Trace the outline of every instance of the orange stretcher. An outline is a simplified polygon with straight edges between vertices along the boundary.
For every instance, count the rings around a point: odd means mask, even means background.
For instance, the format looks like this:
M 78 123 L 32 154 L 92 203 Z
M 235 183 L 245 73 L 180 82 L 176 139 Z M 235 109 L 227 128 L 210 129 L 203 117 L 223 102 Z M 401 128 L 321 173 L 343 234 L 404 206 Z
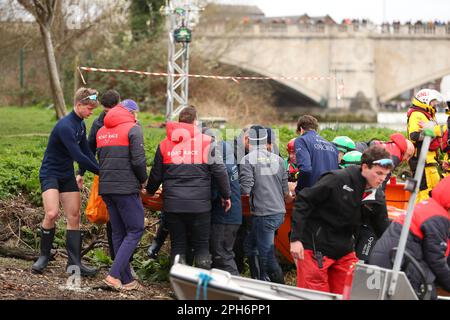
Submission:
M 389 219 L 393 220 L 399 216 L 406 214 L 406 210 L 410 194 L 408 191 L 404 190 L 404 184 L 400 183 L 388 183 L 386 187 L 386 200 Z M 291 263 L 294 263 L 290 253 L 290 243 L 289 238 L 292 212 L 294 204 L 286 204 L 286 213 L 284 221 L 276 233 L 275 240 L 275 245 L 280 254 Z M 141 194 L 141 196 L 144 206 L 154 211 L 161 211 L 163 202 L 163 201 L 160 193 L 153 196 L 145 194 Z M 242 207 L 243 215 L 246 216 L 250 215 L 249 196 L 242 196 Z

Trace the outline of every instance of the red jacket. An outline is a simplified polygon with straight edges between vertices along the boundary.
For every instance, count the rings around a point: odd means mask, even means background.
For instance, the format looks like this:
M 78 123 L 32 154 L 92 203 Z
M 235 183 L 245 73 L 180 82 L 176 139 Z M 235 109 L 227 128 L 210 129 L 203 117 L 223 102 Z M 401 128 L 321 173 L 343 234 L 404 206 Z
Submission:
M 146 188 L 152 195 L 163 183 L 163 212 L 196 212 L 201 213 L 211 211 L 211 177 L 214 176 L 217 180 L 221 196 L 225 199 L 230 199 L 230 186 L 227 171 L 220 155 L 220 151 L 216 149 L 211 137 L 201 133 L 195 125 L 186 123 L 168 122 L 166 126 L 167 137 L 159 144 Z
M 108 112 L 104 119 L 104 126 L 98 131 L 96 136 L 100 167 L 99 194 L 130 194 L 139 193 L 141 184 L 147 180 L 145 151 L 143 145 L 143 134 L 141 128 L 136 122 L 135 117 L 126 109 L 120 106 L 116 106 Z
M 450 207 L 450 176 L 442 180 L 432 191 L 432 198 L 416 204 L 409 232 L 406 249 L 420 264 L 424 270 L 428 281 L 432 283 L 436 280 L 445 290 L 450 291 L 450 268 L 447 262 L 447 258 L 449 254 L 450 218 L 448 211 Z M 391 248 L 397 247 L 405 217 L 401 216 L 394 221 L 376 244 L 370 258 L 370 263 L 387 268 L 392 268 L 392 263 L 390 257 Z M 420 282 L 420 278 L 416 270 L 409 268 L 405 271 L 414 288 L 417 288 Z

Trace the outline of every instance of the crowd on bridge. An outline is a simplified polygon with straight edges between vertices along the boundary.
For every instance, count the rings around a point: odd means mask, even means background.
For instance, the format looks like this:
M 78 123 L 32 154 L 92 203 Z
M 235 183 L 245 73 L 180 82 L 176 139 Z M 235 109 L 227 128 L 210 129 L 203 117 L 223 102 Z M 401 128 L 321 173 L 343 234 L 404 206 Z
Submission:
M 93 276 L 98 271 L 81 263 L 80 192 L 86 170 L 99 176 L 99 191 L 109 211 L 108 238 L 110 253 L 113 263 L 104 283 L 115 290 L 139 290 L 140 284 L 133 274 L 130 261 L 144 231 L 144 210 L 140 194 L 160 194 L 163 200 L 159 229 L 148 251 L 149 258 L 155 259 L 166 237 L 170 236 L 170 260 L 193 265 L 203 269 L 220 268 L 238 276 L 244 272 L 246 260 L 252 278 L 284 284 L 284 275 L 276 256 L 274 242 L 276 232 L 286 218 L 286 204 L 294 202 L 289 243 L 291 254 L 297 269 L 297 287 L 342 294 L 346 278 L 351 266 L 359 260 L 392 269 L 391 251 L 397 244 L 405 216 L 389 221 L 384 192 L 392 170 L 402 162 L 407 162 L 414 175 L 421 150 L 424 128 L 433 131 L 435 137 L 426 155 L 426 163 L 406 248 L 424 270 L 427 284 L 435 286 L 432 297 L 436 297 L 436 285 L 450 291 L 449 245 L 450 215 L 450 195 L 448 126 L 438 124 L 435 117 L 437 106 L 446 102 L 436 90 L 422 89 L 413 97 L 408 112 L 407 136 L 395 132 L 388 141 L 373 140 L 356 142 L 342 135 L 329 142 L 319 135 L 317 119 L 310 115 L 301 115 L 297 123 L 297 135 L 287 145 L 288 159 L 281 158 L 275 129 L 260 125 L 249 125 L 235 138 L 227 142 L 215 131 L 198 125 L 196 108 L 192 106 L 183 108 L 177 121 L 166 122 L 166 137 L 157 147 L 150 172 L 147 172 L 143 132 L 138 119 L 139 105 L 131 99 L 122 100 L 116 90 L 104 91 L 100 100 L 104 110 L 93 123 L 88 136 L 84 122 L 99 104 L 99 92 L 90 88 L 79 88 L 75 95 L 73 111 L 57 123 L 51 133 L 39 173 L 45 214 L 41 229 L 40 257 L 32 266 L 33 272 L 42 273 L 49 264 L 60 203 L 67 219 L 66 244 L 68 257 L 67 272 L 75 270 L 82 276 Z M 419 297 L 423 283 L 416 270 L 408 267 L 405 271 Z M 250 215 L 243 217 L 242 196 L 249 196 Z M 378 240 L 370 253 L 363 249 L 369 238 Z M 79 169 L 75 175 L 74 161 L 78 163 Z

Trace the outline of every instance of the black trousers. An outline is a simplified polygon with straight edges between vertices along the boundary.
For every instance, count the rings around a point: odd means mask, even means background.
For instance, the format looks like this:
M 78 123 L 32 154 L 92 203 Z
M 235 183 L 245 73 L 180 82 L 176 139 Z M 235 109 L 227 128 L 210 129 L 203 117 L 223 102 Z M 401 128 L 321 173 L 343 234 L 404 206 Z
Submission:
M 209 243 L 211 223 L 211 212 L 199 213 L 177 213 L 165 212 L 165 217 L 171 240 L 171 256 L 174 257 L 178 254 L 188 256 L 188 243 L 192 248 L 195 256 L 205 256 L 210 254 L 209 249 Z
M 219 269 L 224 270 L 229 272 L 233 275 L 239 275 L 239 272 L 236 263 L 234 259 L 234 255 L 233 248 L 237 234 L 240 225 L 232 224 L 212 224 L 211 235 L 211 240 L 210 245 L 212 257 L 213 267 Z

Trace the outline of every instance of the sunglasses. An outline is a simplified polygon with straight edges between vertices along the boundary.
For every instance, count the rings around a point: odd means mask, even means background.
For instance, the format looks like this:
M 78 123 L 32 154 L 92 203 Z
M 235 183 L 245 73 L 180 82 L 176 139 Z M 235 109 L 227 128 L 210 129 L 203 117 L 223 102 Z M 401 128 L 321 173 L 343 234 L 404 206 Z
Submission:
M 90 100 L 96 101 L 97 99 L 97 94 L 93 94 L 91 95 L 90 95 L 82 99 L 81 100 L 81 101 Z
M 384 167 L 393 166 L 393 162 L 392 159 L 378 159 L 380 160 L 373 161 L 372 164 L 380 165 L 380 166 Z

